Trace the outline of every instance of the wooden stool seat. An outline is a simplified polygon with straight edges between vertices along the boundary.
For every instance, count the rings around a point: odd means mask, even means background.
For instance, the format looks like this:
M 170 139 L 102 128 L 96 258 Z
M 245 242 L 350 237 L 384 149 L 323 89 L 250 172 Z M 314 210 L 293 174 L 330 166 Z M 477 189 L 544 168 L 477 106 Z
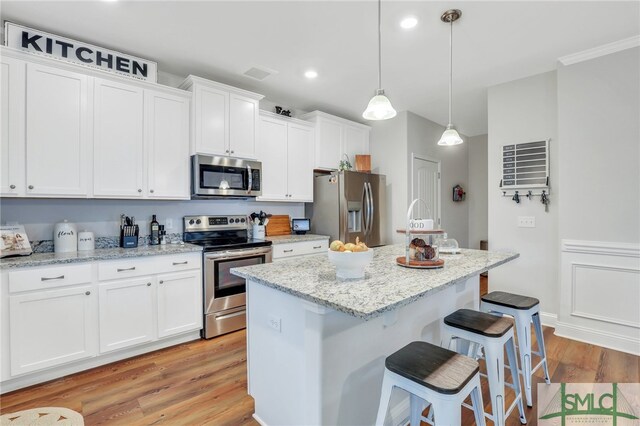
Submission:
M 513 321 L 503 317 L 499 317 L 483 312 L 476 311 L 468 309 L 460 309 L 444 318 L 444 323 L 452 327 L 489 337 L 500 337 L 504 335 L 513 327 Z
M 409 344 L 386 358 L 385 365 L 387 369 L 399 375 L 442 394 L 454 394 L 460 392 L 479 370 L 478 362 L 466 356 L 461 355 L 453 351 L 436 346 L 426 342 L 417 341 Z
M 540 303 L 538 299 L 531 297 L 515 294 L 499 291 L 494 291 L 481 297 L 481 300 L 486 302 L 519 310 L 528 310 Z

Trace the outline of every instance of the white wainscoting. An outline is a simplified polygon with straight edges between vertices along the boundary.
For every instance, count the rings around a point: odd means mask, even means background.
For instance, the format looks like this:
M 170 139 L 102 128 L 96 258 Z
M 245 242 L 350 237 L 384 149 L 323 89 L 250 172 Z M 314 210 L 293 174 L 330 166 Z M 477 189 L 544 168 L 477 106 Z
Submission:
M 626 243 L 562 240 L 561 261 L 561 282 L 560 307 L 555 333 L 561 336 L 635 354 L 640 356 L 640 245 Z

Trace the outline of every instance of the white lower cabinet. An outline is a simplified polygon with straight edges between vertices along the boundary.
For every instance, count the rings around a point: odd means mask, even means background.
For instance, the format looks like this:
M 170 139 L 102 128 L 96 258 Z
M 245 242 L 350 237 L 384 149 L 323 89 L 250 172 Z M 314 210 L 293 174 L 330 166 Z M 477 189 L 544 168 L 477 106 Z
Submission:
M 186 331 L 201 328 L 203 319 L 202 310 L 202 283 L 199 271 L 186 272 L 158 275 L 157 279 L 158 285 L 157 290 L 158 338 L 170 336 Z
M 106 352 L 152 341 L 155 337 L 154 329 L 155 317 L 154 307 L 155 295 L 154 278 L 150 276 L 112 282 L 107 284 L 101 283 L 99 287 L 100 335 L 100 353 Z
M 39 370 L 78 360 L 95 356 L 98 352 L 97 329 L 97 305 L 98 297 L 91 284 L 73 287 L 11 295 L 9 299 L 11 372 L 12 376 Z

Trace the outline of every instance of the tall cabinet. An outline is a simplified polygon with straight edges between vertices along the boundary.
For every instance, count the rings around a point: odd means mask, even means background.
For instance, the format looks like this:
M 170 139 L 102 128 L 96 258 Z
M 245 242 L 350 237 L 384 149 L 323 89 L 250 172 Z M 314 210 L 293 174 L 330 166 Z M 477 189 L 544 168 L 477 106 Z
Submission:
M 315 134 L 313 125 L 305 121 L 288 118 L 280 118 L 276 115 L 262 110 L 260 116 L 260 137 L 257 150 L 257 156 L 262 162 L 263 184 L 262 195 L 258 200 L 301 202 L 313 202 L 313 151 Z

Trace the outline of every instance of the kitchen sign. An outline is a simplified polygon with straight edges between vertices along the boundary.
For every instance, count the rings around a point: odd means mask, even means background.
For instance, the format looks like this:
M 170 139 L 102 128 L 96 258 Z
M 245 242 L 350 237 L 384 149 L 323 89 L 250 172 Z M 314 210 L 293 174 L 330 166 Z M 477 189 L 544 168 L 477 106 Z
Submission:
M 157 75 L 157 64 L 154 62 L 82 42 L 11 23 L 5 21 L 5 46 L 35 54 L 53 57 L 57 59 L 103 70 L 116 74 L 156 83 Z

